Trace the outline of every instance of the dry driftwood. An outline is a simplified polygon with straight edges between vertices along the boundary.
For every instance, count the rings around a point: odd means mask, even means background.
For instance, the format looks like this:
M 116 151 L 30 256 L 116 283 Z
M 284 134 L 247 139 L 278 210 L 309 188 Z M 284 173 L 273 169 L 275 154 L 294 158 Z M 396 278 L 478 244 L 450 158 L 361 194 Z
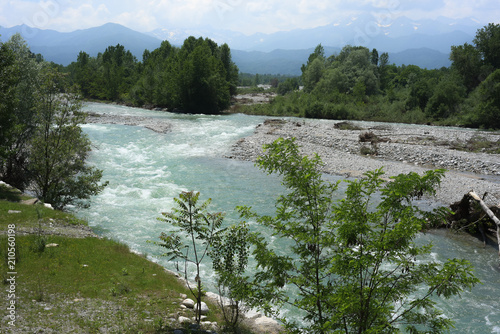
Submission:
M 490 218 L 496 225 L 497 243 L 498 241 L 499 249 L 499 257 L 500 255 L 500 221 L 490 209 L 478 195 L 473 191 L 472 190 L 469 194 L 474 200 L 478 201 L 480 205 L 483 210 Z

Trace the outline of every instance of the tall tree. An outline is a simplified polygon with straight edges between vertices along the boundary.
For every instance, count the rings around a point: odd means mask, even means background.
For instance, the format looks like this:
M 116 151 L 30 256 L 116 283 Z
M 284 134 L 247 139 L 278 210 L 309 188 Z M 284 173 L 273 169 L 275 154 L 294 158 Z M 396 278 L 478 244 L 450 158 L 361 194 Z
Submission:
M 432 95 L 428 101 L 425 112 L 431 117 L 435 119 L 442 119 L 457 114 L 459 109 L 460 104 L 464 101 L 466 94 L 466 89 L 457 79 L 452 76 L 452 77 L 443 78 L 436 86 Z
M 232 60 L 231 53 L 229 46 L 225 43 L 220 46 L 220 58 L 226 74 L 226 80 L 229 85 L 230 95 L 232 96 L 236 94 L 237 85 L 238 81 L 238 68 Z
M 483 59 L 486 64 L 491 65 L 495 69 L 500 69 L 500 24 L 489 23 L 488 25 L 478 30 L 475 37 L 474 42 L 477 48 L 481 54 Z
M 178 76 L 179 101 L 183 109 L 188 112 L 217 113 L 229 106 L 230 102 L 230 93 L 229 84 L 226 80 L 226 73 L 222 61 L 215 55 L 212 52 L 211 44 L 203 40 L 187 39 L 184 46 L 180 51 L 180 55 L 187 54 L 185 59 L 179 59 L 181 66 Z M 195 42 L 199 44 L 194 46 Z
M 377 49 L 374 48 L 371 53 L 371 63 L 375 65 L 376 66 L 378 66 L 379 60 L 379 54 L 377 50 Z
M 464 45 L 458 46 L 452 46 L 451 49 L 450 59 L 452 62 L 452 68 L 457 71 L 462 78 L 464 84 L 469 92 L 476 88 L 483 79 L 481 75 L 482 61 L 480 51 L 472 45 L 465 43 Z
M 4 44 L 0 42 L 0 177 L 6 177 L 8 173 L 7 170 L 8 160 L 11 153 L 10 150 L 13 137 L 14 128 L 16 124 L 15 108 L 16 102 L 15 88 L 18 77 L 17 71 L 14 66 L 15 62 L 14 52 Z
M 46 67 L 42 73 L 42 82 L 38 95 L 38 101 L 36 111 L 37 127 L 35 133 L 30 142 L 30 156 L 28 168 L 32 182 L 30 186 L 37 196 L 44 201 L 50 203 L 56 208 L 62 209 L 68 205 L 73 204 L 84 207 L 88 206 L 87 199 L 103 190 L 107 183 L 101 184 L 102 171 L 88 165 L 86 160 L 91 150 L 90 141 L 82 131 L 79 125 L 84 122 L 85 115 L 81 110 L 81 104 L 76 94 L 64 93 L 60 74 Z
M 29 177 L 26 172 L 30 151 L 29 143 L 36 127 L 35 118 L 35 114 L 36 104 L 38 99 L 37 92 L 39 85 L 39 73 L 41 66 L 37 61 L 35 56 L 30 50 L 23 38 L 18 34 L 14 34 L 4 45 L 14 56 L 14 64 L 6 69 L 8 75 L 12 74 L 15 75 L 6 81 L 9 85 L 9 94 L 14 94 L 14 100 L 8 101 L 8 110 L 10 126 L 10 131 L 7 137 L 5 137 L 6 141 L 0 144 L 3 147 L 4 157 L 2 165 L 2 179 L 8 183 L 22 190 L 25 189 L 29 182 Z
M 321 79 L 324 73 L 325 69 L 324 60 L 320 57 L 316 57 L 304 70 L 302 76 L 302 80 L 304 84 L 304 92 L 311 92 L 316 86 Z

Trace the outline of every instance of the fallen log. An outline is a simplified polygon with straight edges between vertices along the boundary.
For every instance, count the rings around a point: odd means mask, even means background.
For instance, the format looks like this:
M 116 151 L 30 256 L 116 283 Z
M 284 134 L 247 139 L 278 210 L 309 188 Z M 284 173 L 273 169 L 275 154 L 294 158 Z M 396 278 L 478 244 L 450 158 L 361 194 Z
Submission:
M 473 191 L 472 190 L 469 194 L 474 200 L 478 201 L 480 205 L 483 210 L 490 218 L 496 225 L 497 243 L 498 241 L 499 249 L 499 258 L 500 256 L 500 221 L 490 209 L 478 195 Z

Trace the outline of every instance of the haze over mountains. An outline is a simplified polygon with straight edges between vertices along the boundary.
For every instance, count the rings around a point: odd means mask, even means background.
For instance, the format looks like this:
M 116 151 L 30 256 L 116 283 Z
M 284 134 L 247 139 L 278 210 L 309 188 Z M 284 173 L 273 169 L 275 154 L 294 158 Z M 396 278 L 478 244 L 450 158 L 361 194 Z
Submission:
M 449 54 L 451 46 L 472 42 L 477 30 L 488 24 L 471 19 L 453 20 L 445 18 L 430 20 L 414 21 L 404 17 L 378 23 L 372 15 L 348 19 L 325 26 L 309 29 L 299 29 L 268 34 L 257 33 L 249 36 L 231 31 L 158 29 L 148 33 L 141 33 L 117 24 L 111 23 L 98 27 L 66 33 L 62 33 L 52 30 L 42 30 L 25 26 L 6 28 L 0 27 L 0 40 L 5 41 L 16 32 L 20 32 L 35 53 L 41 53 L 47 60 L 66 65 L 76 60 L 78 53 L 82 50 L 94 56 L 103 51 L 110 45 L 122 44 L 140 60 L 145 49 L 153 50 L 159 46 L 162 40 L 167 40 L 174 45 L 181 45 L 186 37 L 190 36 L 211 38 L 219 44 L 226 43 L 231 47 L 233 59 L 242 72 L 300 75 L 300 68 L 317 45 L 321 43 L 325 48 L 327 56 L 338 53 L 344 45 L 359 45 L 377 49 L 379 53 L 388 52 L 390 62 L 398 65 L 405 64 L 412 64 L 431 69 L 450 65 Z

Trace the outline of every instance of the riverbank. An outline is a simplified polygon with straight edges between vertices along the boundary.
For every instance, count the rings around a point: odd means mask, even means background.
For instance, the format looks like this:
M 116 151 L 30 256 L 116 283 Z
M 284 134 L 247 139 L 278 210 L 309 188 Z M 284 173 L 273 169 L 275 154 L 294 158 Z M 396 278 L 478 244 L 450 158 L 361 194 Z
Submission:
M 188 327 L 194 316 L 194 311 L 181 305 L 190 294 L 183 278 L 140 255 L 131 251 L 128 246 L 99 236 L 83 221 L 66 212 L 51 209 L 4 183 L 0 183 L 0 255 L 7 257 L 7 234 L 15 248 L 15 263 L 8 270 L 6 261 L 0 262 L 0 271 L 4 280 L 8 271 L 16 280 L 11 295 L 15 294 L 16 308 L 7 316 L 5 312 L 1 315 L 0 333 L 59 333 L 63 332 L 110 333 L 172 333 L 176 329 Z M 255 312 L 248 312 L 243 322 L 247 333 L 277 333 L 281 330 L 277 322 Z M 208 294 L 203 300 L 208 303 L 210 311 L 203 319 L 202 328 L 206 329 L 206 333 L 216 333 L 223 322 L 217 303 L 217 294 Z M 10 300 L 5 299 L 0 302 L 0 307 L 5 311 Z
M 447 205 L 460 200 L 464 194 L 472 190 L 481 195 L 487 193 L 486 201 L 491 204 L 500 204 L 500 155 L 485 153 L 489 148 L 479 148 L 480 153 L 458 150 L 474 143 L 499 145 L 500 133 L 466 129 L 381 123 L 359 122 L 350 123 L 316 120 L 302 120 L 296 121 L 275 119 L 267 121 L 257 127 L 253 135 L 242 139 L 235 143 L 226 158 L 254 161 L 262 152 L 262 146 L 272 142 L 280 137 L 295 137 L 302 153 L 310 156 L 316 152 L 324 162 L 323 172 L 346 177 L 358 177 L 367 171 L 383 168 L 388 177 L 403 173 L 415 172 L 420 173 L 430 169 L 443 168 L 448 170 L 436 197 L 443 204 Z

